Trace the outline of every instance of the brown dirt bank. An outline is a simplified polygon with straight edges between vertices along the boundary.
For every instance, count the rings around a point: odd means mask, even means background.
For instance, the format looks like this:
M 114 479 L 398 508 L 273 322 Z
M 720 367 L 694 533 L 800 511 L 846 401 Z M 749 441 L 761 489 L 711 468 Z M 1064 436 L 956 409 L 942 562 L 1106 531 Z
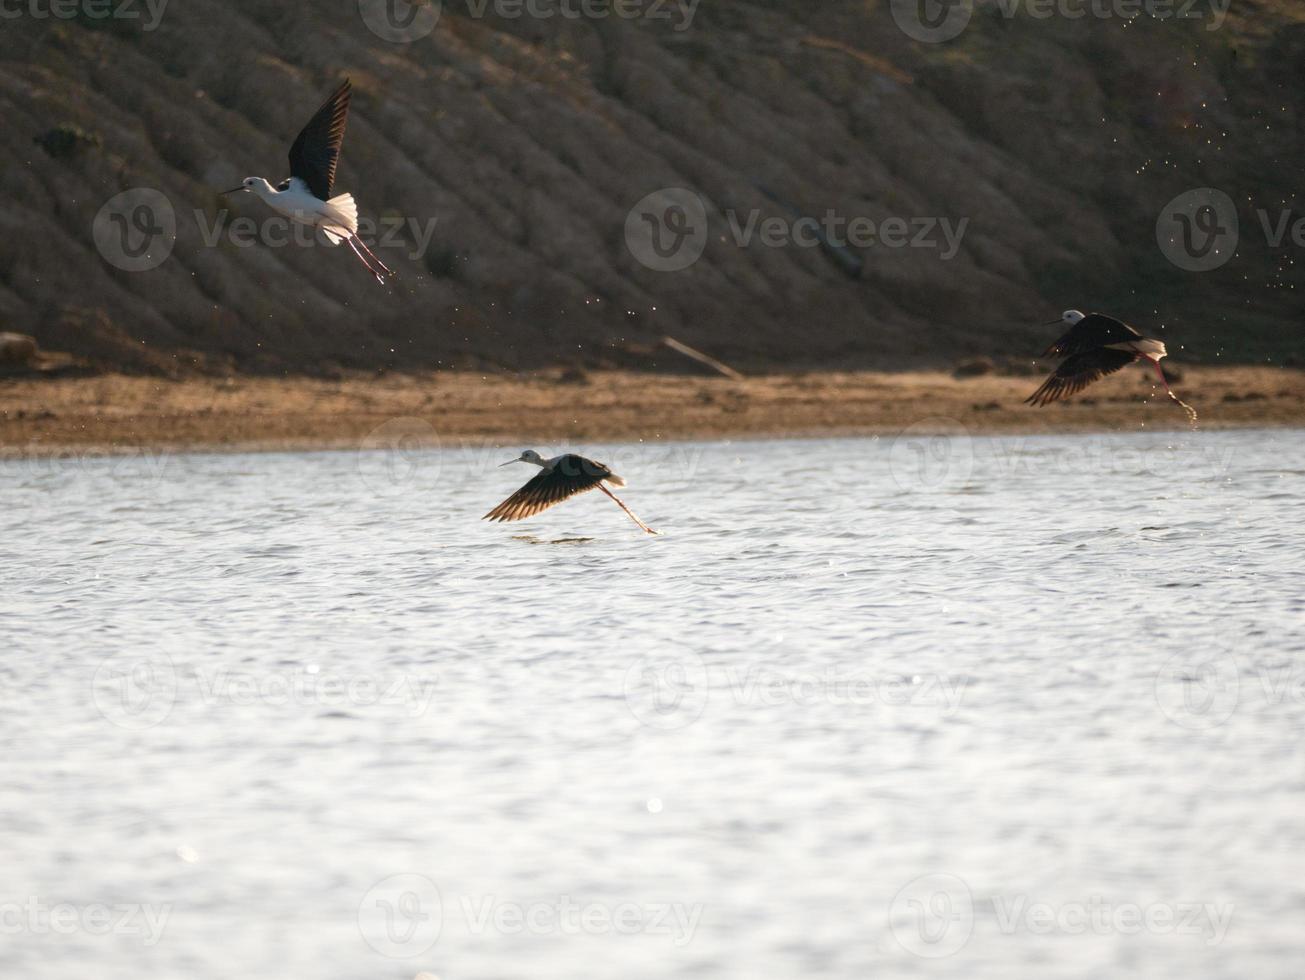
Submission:
M 1106 379 L 1077 400 L 1037 411 L 1020 403 L 1037 384 L 1037 378 L 990 375 L 960 381 L 944 373 L 821 373 L 777 374 L 743 380 L 605 372 L 581 375 L 553 372 L 513 376 L 450 372 L 339 380 L 234 378 L 173 381 L 118 375 L 48 380 L 12 379 L 0 382 L 0 456 L 41 455 L 72 450 L 127 451 L 140 447 L 182 449 L 354 448 L 387 438 L 386 433 L 453 446 L 466 439 L 499 440 L 515 446 L 536 441 L 552 446 L 588 441 L 890 433 L 918 424 L 945 429 L 956 424 L 977 432 L 1131 431 L 1186 428 L 1183 414 L 1138 370 Z M 1199 411 L 1203 429 L 1305 425 L 1305 371 L 1268 367 L 1185 367 L 1176 390 Z

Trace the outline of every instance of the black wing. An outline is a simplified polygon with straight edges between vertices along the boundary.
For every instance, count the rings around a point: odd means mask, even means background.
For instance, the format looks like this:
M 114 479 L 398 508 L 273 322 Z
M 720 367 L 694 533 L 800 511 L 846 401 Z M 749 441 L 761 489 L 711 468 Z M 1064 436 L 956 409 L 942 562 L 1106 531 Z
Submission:
M 338 160 L 346 126 L 351 94 L 351 82 L 347 78 L 321 107 L 297 137 L 289 153 L 291 175 L 303 180 L 314 195 L 324 201 L 330 199 Z
M 1062 362 L 1056 371 L 1026 400 L 1026 404 L 1042 406 L 1074 394 L 1103 377 L 1119 370 L 1136 359 L 1138 355 L 1132 352 L 1101 348 L 1074 355 Z
M 504 522 L 526 519 L 576 495 L 595 488 L 605 479 L 612 479 L 613 475 L 608 467 L 577 455 L 566 455 L 552 469 L 541 472 L 516 492 L 482 518 Z
M 1112 344 L 1141 339 L 1142 335 L 1129 325 L 1115 318 L 1092 312 L 1072 327 L 1044 353 L 1043 357 L 1068 357 Z

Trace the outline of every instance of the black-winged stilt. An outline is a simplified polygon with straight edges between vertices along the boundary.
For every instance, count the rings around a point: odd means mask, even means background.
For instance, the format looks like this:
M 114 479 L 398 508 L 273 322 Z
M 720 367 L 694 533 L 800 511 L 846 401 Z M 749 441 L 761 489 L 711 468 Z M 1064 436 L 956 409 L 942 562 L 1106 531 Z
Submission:
M 350 105 L 351 83 L 347 78 L 324 103 L 296 138 L 289 152 L 290 176 L 275 188 L 262 177 L 246 177 L 241 186 L 223 193 L 252 192 L 276 211 L 292 220 L 321 230 L 331 246 L 345 241 L 380 283 L 394 274 L 368 247 L 358 235 L 358 213 L 356 204 L 351 194 L 331 196 Z
M 1058 319 L 1047 324 L 1064 322 L 1070 325 L 1066 333 L 1046 350 L 1043 356 L 1065 358 L 1055 371 L 1025 402 L 1037 406 L 1043 406 L 1074 394 L 1096 381 L 1139 359 L 1149 361 L 1154 367 L 1169 397 L 1185 411 L 1194 425 L 1197 420 L 1196 412 L 1172 392 L 1158 361 L 1168 354 L 1163 342 L 1143 337 L 1137 330 L 1120 320 L 1100 313 L 1084 314 L 1077 310 L 1068 310 Z
M 546 459 L 533 450 L 525 450 L 518 458 L 505 462 L 502 466 L 520 462 L 539 466 L 542 471 L 486 515 L 483 519 L 505 522 L 526 519 L 583 492 L 597 488 L 609 497 L 643 530 L 649 534 L 658 533 L 646 525 L 608 488 L 608 484 L 618 487 L 624 487 L 626 482 L 603 464 L 575 454 L 568 454 Z

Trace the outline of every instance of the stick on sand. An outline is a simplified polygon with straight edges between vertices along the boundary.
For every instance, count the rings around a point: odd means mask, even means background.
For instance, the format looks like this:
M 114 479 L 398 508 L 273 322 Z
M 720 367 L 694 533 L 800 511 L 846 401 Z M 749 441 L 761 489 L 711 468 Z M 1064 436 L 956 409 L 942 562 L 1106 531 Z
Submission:
M 709 367 L 730 379 L 740 381 L 745 379 L 743 375 L 727 365 L 666 335 L 663 339 L 664 345 Z

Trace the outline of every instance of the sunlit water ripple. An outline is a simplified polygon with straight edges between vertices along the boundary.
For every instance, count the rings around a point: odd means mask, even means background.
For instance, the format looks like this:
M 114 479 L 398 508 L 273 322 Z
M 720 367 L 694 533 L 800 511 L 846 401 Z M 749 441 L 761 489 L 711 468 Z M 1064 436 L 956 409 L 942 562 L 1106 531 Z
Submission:
M 529 474 L 497 450 L 61 459 L 0 463 L 1 858 L 0 973 L 7 977 L 363 978 L 622 977 L 1284 977 L 1297 975 L 1305 899 L 1304 594 L 1305 438 L 1293 431 L 1124 436 L 877 439 L 585 447 L 631 480 L 624 499 L 664 536 L 648 539 L 597 493 L 518 526 L 487 525 L 477 519 Z M 66 904 L 59 925 L 40 912 Z

